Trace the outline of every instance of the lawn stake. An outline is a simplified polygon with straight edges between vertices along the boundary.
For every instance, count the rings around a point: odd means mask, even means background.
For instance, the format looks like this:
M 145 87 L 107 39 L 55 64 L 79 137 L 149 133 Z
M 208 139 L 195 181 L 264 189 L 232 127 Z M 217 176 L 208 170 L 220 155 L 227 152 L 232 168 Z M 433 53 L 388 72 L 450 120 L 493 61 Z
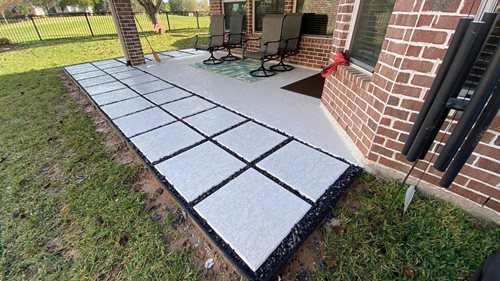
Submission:
M 161 62 L 161 61 L 158 55 L 155 50 L 154 50 L 144 31 L 140 23 L 134 13 L 134 17 L 138 25 L 141 30 L 141 32 L 143 35 L 143 36 L 147 42 L 152 52 L 152 54 L 156 62 Z

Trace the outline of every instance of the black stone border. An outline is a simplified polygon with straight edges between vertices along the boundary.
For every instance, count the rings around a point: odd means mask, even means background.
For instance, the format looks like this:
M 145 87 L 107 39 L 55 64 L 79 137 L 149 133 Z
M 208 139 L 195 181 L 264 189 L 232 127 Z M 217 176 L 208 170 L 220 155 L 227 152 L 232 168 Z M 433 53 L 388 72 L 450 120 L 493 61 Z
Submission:
M 154 166 L 122 131 L 113 123 L 111 118 L 97 105 L 93 99 L 70 73 L 63 69 L 67 76 L 71 77 L 73 81 L 87 97 L 100 114 L 104 117 L 108 124 L 115 128 L 135 154 L 141 158 L 150 172 L 154 174 L 164 187 L 176 200 L 212 242 L 218 246 L 226 257 L 238 270 L 241 274 L 251 280 L 271 280 L 294 253 L 325 218 L 331 216 L 335 205 L 342 193 L 358 176 L 363 169 L 352 164 L 342 158 L 335 156 L 296 138 L 226 107 L 148 72 L 134 67 L 138 70 L 155 77 L 159 80 L 163 81 L 216 105 L 210 109 L 221 107 L 244 118 L 245 120 L 211 136 L 206 135 L 183 120 L 200 112 L 181 118 L 177 117 L 147 98 L 147 94 L 141 94 L 122 82 L 125 87 L 130 89 L 176 119 L 172 123 L 178 121 L 202 135 L 204 139 L 173 155 L 163 157 L 161 161 L 156 161 L 155 164 L 165 160 L 207 141 L 211 142 L 245 163 L 245 167 L 236 172 L 221 183 L 206 192 L 190 203 L 186 201 Z M 205 219 L 194 210 L 195 205 L 250 168 L 254 169 L 310 204 L 311 208 L 301 220 L 292 228 L 290 232 L 256 272 L 252 271 L 248 266 L 236 253 L 210 226 Z M 268 173 L 268 172 L 256 166 L 257 163 L 291 141 L 296 141 L 349 165 L 347 169 L 325 192 L 315 203 L 303 196 L 297 191 Z M 284 136 L 287 139 L 256 159 L 249 162 L 239 155 L 217 142 L 212 138 L 248 122 L 253 122 Z M 91 63 L 95 67 L 109 75 L 114 76 L 106 71 Z M 116 59 L 117 62 L 124 63 Z

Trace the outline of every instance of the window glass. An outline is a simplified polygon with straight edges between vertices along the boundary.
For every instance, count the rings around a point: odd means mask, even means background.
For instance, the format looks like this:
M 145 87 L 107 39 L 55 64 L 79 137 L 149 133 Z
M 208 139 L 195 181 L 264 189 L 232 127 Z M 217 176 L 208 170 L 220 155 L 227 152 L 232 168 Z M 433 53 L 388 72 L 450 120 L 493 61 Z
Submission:
M 313 35 L 332 35 L 334 29 L 337 11 L 338 9 L 338 0 L 332 0 L 328 1 L 320 0 L 296 0 L 296 12 L 304 14 L 302 22 L 301 31 L 302 34 Z
M 284 0 L 255 0 L 255 14 L 254 23 L 255 31 L 259 32 L 263 30 L 262 29 L 263 18 L 265 14 L 283 14 L 284 12 Z
M 476 89 L 480 80 L 481 79 L 489 64 L 492 59 L 494 52 L 496 48 L 500 42 L 500 21 L 498 16 L 493 26 L 484 45 L 471 70 L 468 75 L 466 80 L 464 84 L 460 95 L 461 97 L 470 98 Z M 499 11 L 500 9 L 500 3 L 496 10 Z
M 225 23 L 225 27 L 228 31 L 230 27 L 230 19 L 231 15 L 240 14 L 244 14 L 246 10 L 246 2 L 244 1 L 234 1 L 229 2 L 224 2 Z M 244 24 L 242 29 L 246 30 L 246 24 Z
M 385 36 L 390 17 L 391 16 L 394 4 L 394 0 L 361 0 L 357 16 L 357 18 L 351 43 L 351 58 L 354 63 L 370 71 L 372 71 L 378 59 Z

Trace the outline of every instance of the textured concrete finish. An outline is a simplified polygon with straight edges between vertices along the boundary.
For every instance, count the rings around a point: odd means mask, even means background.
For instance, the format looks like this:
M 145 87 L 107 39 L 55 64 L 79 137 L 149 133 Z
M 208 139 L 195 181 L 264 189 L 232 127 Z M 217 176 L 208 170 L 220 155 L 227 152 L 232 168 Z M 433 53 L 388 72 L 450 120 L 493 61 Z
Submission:
M 118 66 L 111 68 L 109 68 L 105 70 L 107 73 L 112 74 L 128 71 L 134 70 L 134 68 L 129 66 L 123 65 L 119 66 Z
M 100 70 L 98 68 L 94 66 L 89 63 L 85 63 L 87 64 L 83 64 L 65 67 L 66 71 L 72 75 L 87 72 Z
M 157 80 L 159 81 L 155 81 L 137 85 L 131 86 L 131 88 L 137 91 L 142 94 L 146 94 L 157 91 L 173 87 L 173 86 L 168 83 L 161 81 Z
M 181 89 L 173 87 L 174 88 L 170 88 L 151 93 L 146 95 L 146 97 L 154 103 L 158 105 L 159 105 L 176 100 L 182 98 L 192 95 L 192 94 Z
M 134 98 L 107 105 L 101 107 L 104 112 L 112 119 L 118 118 L 128 114 L 133 113 L 153 106 L 155 105 L 140 97 L 136 97 L 138 98 Z
M 292 141 L 257 164 L 260 167 L 289 185 L 305 196 L 314 201 L 320 198 L 324 191 L 338 179 L 345 171 L 349 166 L 343 162 L 337 160 L 323 153 L 295 141 Z
M 92 63 L 96 66 L 102 69 L 115 68 L 113 67 L 123 66 L 124 64 L 115 60 L 108 60 L 99 62 Z
M 238 254 L 253 271 L 257 270 L 291 230 L 294 225 L 300 220 L 311 206 L 293 194 L 284 189 L 269 179 L 251 168 L 233 180 L 216 192 L 196 205 L 195 209 L 209 224 Z
M 102 84 L 94 86 L 89 87 L 85 87 L 85 90 L 91 95 L 95 95 L 100 94 L 111 91 L 125 88 L 126 86 L 123 84 L 119 82 L 112 82 L 110 83 Z M 80 81 L 84 81 L 86 80 L 82 80 Z
M 206 142 L 163 162 L 155 166 L 157 170 L 166 177 L 166 178 L 183 197 L 188 202 L 192 201 L 208 190 L 229 177 L 234 173 L 245 166 L 244 163 L 210 142 Z
M 139 95 L 133 91 L 127 88 L 117 90 L 97 95 L 94 96 L 94 101 L 99 105 L 103 105 L 132 98 L 137 97 L 139 97 Z
M 98 71 L 93 71 L 81 73 L 73 75 L 74 79 L 79 80 L 80 80 L 97 77 L 101 76 L 106 75 L 103 71 L 97 70 Z
M 131 141 L 137 146 L 150 162 L 156 161 L 163 157 L 171 155 L 176 152 L 193 144 L 202 140 L 202 136 L 185 125 L 184 125 L 179 122 L 177 122 L 151 131 L 132 138 Z
M 186 122 L 193 126 L 206 135 L 210 136 L 220 132 L 245 120 L 244 118 L 238 115 L 220 107 L 215 108 L 185 119 Z
M 138 76 L 143 74 L 145 73 L 141 71 L 136 69 L 134 69 L 130 70 L 121 72 L 111 74 L 117 79 L 123 79 Z M 106 71 L 108 71 L 107 69 Z
M 297 67 L 292 71 L 277 74 L 277 75 L 250 83 L 192 66 L 196 63 L 199 63 L 209 55 L 205 52 L 197 55 L 175 59 L 164 62 L 138 66 L 138 67 L 163 79 L 225 106 L 272 127 L 301 139 L 315 146 L 353 162 L 357 162 L 350 148 L 352 144 L 341 134 L 337 132 L 337 126 L 326 111 L 322 109 L 320 99 L 294 93 L 280 88 L 318 73 L 320 70 L 313 70 Z M 226 54 L 218 51 L 215 55 L 219 57 Z
M 166 52 L 162 52 L 161 54 L 167 56 L 173 57 L 175 58 L 179 58 L 184 57 L 192 55 L 190 54 L 185 52 L 175 51 L 170 51 Z
M 122 79 L 121 78 L 121 82 L 130 86 L 135 85 L 141 84 L 154 81 L 158 79 L 153 76 L 145 74 L 141 75 L 140 75 L 128 78 Z
M 87 87 L 96 85 L 103 84 L 115 81 L 117 80 L 108 75 L 103 75 L 101 76 L 95 77 L 83 80 L 80 81 L 80 83 L 83 87 Z
M 184 99 L 163 105 L 162 107 L 179 118 L 182 118 L 199 112 L 213 107 L 216 105 L 207 101 L 195 96 L 193 96 Z
M 148 109 L 140 112 L 119 118 L 114 120 L 114 122 L 119 128 L 127 137 L 131 137 L 135 135 L 168 123 L 174 122 L 175 120 L 172 116 L 158 108 L 154 108 Z
M 263 154 L 282 142 L 286 139 L 286 137 L 253 122 L 248 122 L 217 137 L 216 140 L 223 145 L 249 161 L 253 161 L 259 156 Z

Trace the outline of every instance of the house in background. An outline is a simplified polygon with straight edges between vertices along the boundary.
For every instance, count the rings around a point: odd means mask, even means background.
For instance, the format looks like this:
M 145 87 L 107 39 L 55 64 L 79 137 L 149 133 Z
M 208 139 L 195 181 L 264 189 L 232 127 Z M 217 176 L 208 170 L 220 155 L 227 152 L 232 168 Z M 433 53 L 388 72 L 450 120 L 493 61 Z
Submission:
M 321 100 L 322 106 L 336 121 L 359 150 L 363 163 L 386 174 L 399 174 L 408 172 L 411 165 L 400 152 L 449 45 L 459 18 L 470 16 L 479 19 L 484 12 L 498 10 L 498 0 L 384 0 L 376 1 L 354 0 L 210 0 L 210 9 L 213 14 L 223 13 L 227 16 L 245 11 L 247 20 L 246 28 L 248 38 L 260 37 L 263 15 L 271 13 L 305 13 L 299 55 L 290 57 L 289 62 L 318 69 L 327 65 L 337 52 L 347 50 L 351 52 L 351 66 L 341 66 L 338 72 L 326 79 Z M 500 212 L 500 118 L 498 116 L 449 190 L 488 209 Z M 438 155 L 441 147 L 436 141 L 427 157 L 417 165 L 413 175 L 419 176 L 424 170 L 423 181 L 431 185 L 437 185 L 442 173 L 427 164 L 434 152 Z M 488 60 L 488 52 L 483 52 L 481 59 L 477 61 L 463 91 L 466 95 L 472 93 L 484 68 L 481 63 Z M 494 47 L 498 44 L 500 27 L 497 22 L 489 43 Z M 249 50 L 257 49 L 259 41 L 250 41 Z M 436 188 L 431 188 L 438 192 L 444 192 Z

